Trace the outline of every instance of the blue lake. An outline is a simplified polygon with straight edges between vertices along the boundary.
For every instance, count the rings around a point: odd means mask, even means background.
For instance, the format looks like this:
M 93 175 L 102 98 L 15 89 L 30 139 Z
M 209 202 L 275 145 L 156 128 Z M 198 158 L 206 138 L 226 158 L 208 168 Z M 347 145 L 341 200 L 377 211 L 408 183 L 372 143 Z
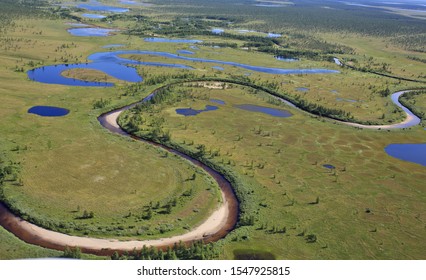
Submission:
M 108 6 L 94 3 L 92 4 L 80 4 L 76 7 L 92 11 L 102 11 L 116 13 L 124 13 L 129 11 L 129 9 L 125 8 L 116 7 L 112 6 Z
M 187 50 L 178 50 L 177 52 L 178 54 L 182 54 L 193 55 L 194 53 L 194 52 Z
M 64 116 L 68 114 L 69 112 L 69 110 L 64 108 L 49 106 L 34 106 L 28 110 L 28 113 L 39 115 L 39 116 L 52 117 Z
M 85 13 L 81 15 L 83 16 L 82 17 L 94 19 L 99 19 L 106 18 L 106 16 L 98 14 L 93 14 Z
M 80 36 L 87 37 L 91 36 L 98 37 L 102 37 L 109 36 L 111 32 L 118 31 L 114 29 L 100 28 L 72 28 L 67 30 L 69 33 L 75 36 Z
M 292 116 L 293 114 L 286 110 L 267 107 L 254 105 L 250 104 L 243 104 L 239 105 L 234 105 L 234 107 L 244 110 L 254 112 L 258 112 L 270 115 L 275 117 L 279 117 L 284 118 Z
M 139 82 L 143 80 L 138 74 L 136 69 L 126 65 L 141 65 L 163 67 L 187 69 L 195 69 L 190 66 L 183 64 L 175 64 L 156 62 L 147 62 L 134 60 L 120 57 L 120 55 L 130 54 L 149 55 L 186 61 L 210 63 L 234 66 L 241 68 L 258 72 L 273 74 L 315 74 L 338 73 L 336 70 L 320 69 L 286 69 L 247 65 L 234 62 L 200 58 L 188 57 L 181 55 L 164 52 L 129 50 L 118 50 L 114 51 L 94 53 L 88 57 L 91 63 L 68 64 L 62 64 L 49 66 L 45 66 L 33 69 L 27 72 L 29 79 L 40 82 L 54 84 L 82 86 L 111 86 L 114 84 L 101 82 L 88 82 L 60 76 L 63 71 L 75 68 L 79 68 L 99 70 L 111 76 L 124 81 L 133 82 Z
M 210 99 L 211 102 L 223 105 L 225 105 L 225 101 L 218 99 Z
M 426 166 L 426 143 L 420 143 L 418 144 L 391 144 L 385 147 L 385 152 L 389 155 L 398 159 L 415 163 Z
M 189 116 L 194 116 L 200 114 L 200 113 L 210 111 L 217 110 L 218 108 L 217 106 L 207 105 L 206 104 L 205 109 L 201 110 L 197 110 L 190 108 L 184 108 L 176 109 L 176 113 L 180 115 Z
M 40 82 L 50 84 L 57 84 L 75 86 L 89 86 L 110 87 L 114 85 L 113 83 L 101 82 L 92 82 L 69 78 L 62 76 L 61 73 L 67 70 L 80 68 L 98 70 L 102 71 L 109 75 L 118 79 L 130 82 L 139 82 L 143 80 L 138 74 L 135 68 L 114 63 L 102 62 L 94 62 L 96 63 L 80 64 L 67 64 L 46 66 L 27 71 L 27 74 L 29 79 Z
M 152 37 L 150 38 L 144 38 L 144 41 L 147 42 L 165 43 L 199 43 L 203 42 L 202 40 L 188 39 L 178 39 L 160 38 Z
M 108 48 L 106 49 L 112 48 L 116 48 L 123 47 L 126 45 L 122 44 L 111 44 L 107 45 L 101 47 L 103 48 Z

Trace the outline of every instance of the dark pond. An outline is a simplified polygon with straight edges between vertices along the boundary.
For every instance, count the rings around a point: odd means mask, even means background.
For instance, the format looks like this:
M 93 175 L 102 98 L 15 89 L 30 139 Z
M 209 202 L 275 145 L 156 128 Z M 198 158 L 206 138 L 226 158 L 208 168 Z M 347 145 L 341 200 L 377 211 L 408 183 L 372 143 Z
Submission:
M 91 27 L 89 28 L 72 28 L 67 30 L 69 33 L 75 36 L 83 36 L 88 37 L 86 36 L 102 37 L 109 36 L 111 32 L 118 31 L 114 29 L 101 28 L 97 28 Z
M 245 249 L 238 249 L 233 251 L 235 261 L 236 260 L 275 260 L 276 258 L 272 253 L 264 251 L 259 250 Z
M 389 155 L 398 159 L 415 163 L 426 166 L 426 143 L 420 143 L 418 144 L 391 144 L 385 147 L 385 152 Z
M 225 101 L 217 99 L 210 99 L 211 102 L 223 105 L 225 105 Z
M 297 58 L 293 58 L 281 56 L 275 56 L 276 59 L 282 61 L 288 62 L 292 62 L 299 61 L 299 59 Z
M 95 2 L 91 4 L 80 4 L 76 7 L 92 11 L 102 11 L 116 13 L 124 13 L 130 11 L 128 10 L 130 9 L 111 6 L 109 6 L 103 5 L 97 2 Z
M 243 104 L 239 105 L 234 105 L 234 107 L 244 110 L 254 112 L 258 112 L 270 115 L 275 117 L 279 117 L 284 118 L 292 116 L 293 114 L 288 111 L 281 109 L 277 109 L 268 107 L 260 106 L 249 104 Z
M 98 14 L 93 14 L 85 13 L 81 15 L 83 16 L 82 17 L 94 19 L 101 19 L 106 17 L 106 16 Z
M 194 116 L 199 114 L 203 112 L 211 111 L 219 109 L 217 106 L 207 105 L 206 104 L 205 109 L 201 110 L 197 110 L 190 108 L 184 108 L 176 109 L 176 113 L 180 115 L 189 116 Z
M 34 106 L 28 110 L 28 113 L 35 114 L 40 116 L 49 117 L 53 117 L 64 116 L 68 114 L 69 112 L 69 110 L 64 108 L 49 106 Z
M 199 43 L 203 42 L 202 40 L 188 39 L 177 39 L 161 38 L 157 38 L 151 37 L 153 38 L 144 38 L 144 41 L 147 42 L 167 43 Z
M 322 166 L 328 169 L 335 169 L 335 166 L 334 166 L 330 164 L 325 164 Z

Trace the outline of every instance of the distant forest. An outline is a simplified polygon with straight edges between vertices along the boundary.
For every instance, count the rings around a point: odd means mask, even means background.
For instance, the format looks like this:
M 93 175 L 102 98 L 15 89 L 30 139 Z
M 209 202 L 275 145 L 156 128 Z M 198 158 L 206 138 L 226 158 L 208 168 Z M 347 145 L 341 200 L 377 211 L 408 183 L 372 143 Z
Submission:
M 290 5 L 272 8 L 255 6 L 256 1 L 252 0 L 237 0 L 233 1 L 221 0 L 156 0 L 155 4 L 162 5 L 162 9 L 167 12 L 208 16 L 214 15 L 232 21 L 258 21 L 250 27 L 265 31 L 279 31 L 285 29 L 301 29 L 313 31 L 345 31 L 377 36 L 403 35 L 408 34 L 412 35 L 426 32 L 426 20 L 415 19 L 391 13 L 382 9 L 367 7 L 347 5 L 341 2 L 326 0 L 321 1 L 315 0 L 293 0 L 294 5 Z

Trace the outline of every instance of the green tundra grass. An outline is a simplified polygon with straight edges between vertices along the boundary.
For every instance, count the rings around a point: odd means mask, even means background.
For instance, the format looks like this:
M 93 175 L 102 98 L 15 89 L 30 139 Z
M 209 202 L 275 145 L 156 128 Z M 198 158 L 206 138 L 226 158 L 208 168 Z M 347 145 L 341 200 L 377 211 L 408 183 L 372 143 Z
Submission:
M 253 94 L 253 89 L 232 85 L 228 89 L 218 88 L 175 86 L 172 92 L 186 92 L 192 96 L 174 104 L 167 103 L 156 105 L 141 114 L 144 121 L 140 128 L 141 133 L 147 136 L 156 118 L 164 118 L 163 130 L 170 131 L 172 143 L 191 151 L 200 145 L 205 146 L 207 160 L 236 171 L 244 186 L 243 204 L 252 211 L 244 213 L 255 217 L 254 225 L 240 227 L 227 238 L 223 258 L 233 258 L 233 250 L 250 249 L 270 252 L 278 258 L 341 259 L 358 258 L 379 259 L 415 259 L 424 257 L 424 249 L 418 241 L 423 234 L 425 223 L 422 205 L 424 189 L 422 182 L 426 179 L 423 166 L 395 159 L 385 153 L 384 146 L 393 143 L 418 143 L 424 140 L 425 131 L 420 128 L 413 128 L 408 130 L 384 131 L 361 130 L 312 117 L 294 108 L 272 104 L 266 94 Z M 261 113 L 244 111 L 233 106 L 241 104 L 251 104 L 289 110 L 294 115 L 287 118 L 278 118 Z M 220 109 L 186 117 L 176 113 L 177 108 L 204 109 L 205 105 L 215 105 Z M 218 99 L 224 101 L 226 105 L 218 105 L 209 99 Z M 324 164 L 332 164 L 336 169 L 325 169 Z

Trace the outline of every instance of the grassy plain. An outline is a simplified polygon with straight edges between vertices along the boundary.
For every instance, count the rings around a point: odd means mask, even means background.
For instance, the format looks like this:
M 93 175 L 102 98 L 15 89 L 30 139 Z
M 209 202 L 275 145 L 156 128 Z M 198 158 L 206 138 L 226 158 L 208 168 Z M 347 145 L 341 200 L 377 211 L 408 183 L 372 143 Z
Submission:
M 360 130 L 310 117 L 296 109 L 269 104 L 269 98 L 264 94 L 251 94 L 248 88 L 234 85 L 226 90 L 194 87 L 175 86 L 173 92 L 191 92 L 193 97 L 174 104 L 160 104 L 153 108 L 156 114 L 141 113 L 145 124 L 139 127 L 141 131 L 149 132 L 151 122 L 157 118 L 164 118 L 163 130 L 170 131 L 172 141 L 191 151 L 198 145 L 205 145 L 207 160 L 234 170 L 244 183 L 244 206 L 253 211 L 243 214 L 255 216 L 255 225 L 239 227 L 225 239 L 223 258 L 233 258 L 233 250 L 250 249 L 270 252 L 278 258 L 315 259 L 361 259 L 424 258 L 424 248 L 419 243 L 425 227 L 424 209 L 420 207 L 425 198 L 423 182 L 426 178 L 423 166 L 398 160 L 387 155 L 384 150 L 385 146 L 392 143 L 417 143 L 423 141 L 425 132 L 420 128 L 398 131 L 382 131 Z M 279 118 L 260 113 L 250 112 L 235 108 L 236 104 L 252 104 L 289 110 L 294 115 L 288 118 Z M 204 112 L 196 116 L 185 117 L 176 113 L 177 108 L 203 109 L 207 105 L 219 106 L 219 110 Z M 225 101 L 226 105 L 218 105 L 208 99 L 219 99 Z M 323 164 L 332 164 L 336 169 L 326 169 Z M 315 235 L 316 242 L 309 242 L 309 235 Z M 286 232 L 280 232 L 285 226 Z
M 14 72 L 14 68 L 29 69 L 33 65 L 57 63 L 66 59 L 77 62 L 84 62 L 87 53 L 102 50 L 99 46 L 110 44 L 109 38 L 95 38 L 73 37 L 66 32 L 67 27 L 63 21 L 22 21 L 13 34 L 24 41 L 17 41 L 13 51 L 3 51 L 3 56 L 8 56 L 9 60 L 1 71 L 6 82 L 2 88 L 1 116 L 4 121 L 2 126 L 3 140 L 7 141 L 15 159 L 20 162 L 20 184 L 10 183 L 4 187 L 3 192 L 8 203 L 25 217 L 42 225 L 69 233 L 108 236 L 138 236 L 144 238 L 163 232 L 182 232 L 201 222 L 216 206 L 219 198 L 217 187 L 205 173 L 184 161 L 155 148 L 108 133 L 98 124 L 96 117 L 102 112 L 92 107 L 95 100 L 115 100 L 109 106 L 126 105 L 142 96 L 117 99 L 124 89 L 108 88 L 88 88 L 41 84 L 28 80 L 25 73 Z M 27 113 L 28 108 L 37 105 L 48 105 L 69 108 L 70 114 L 61 118 L 45 118 Z M 97 79 L 100 72 L 75 70 L 68 74 L 81 79 L 90 78 Z M 150 221 L 141 220 L 149 203 L 160 204 Z M 159 214 L 165 205 L 175 198 L 179 199 L 171 214 Z M 89 220 L 83 219 L 84 211 L 93 212 L 95 217 Z M 192 197 L 182 197 L 182 193 L 192 189 Z M 42 35 L 35 36 L 40 27 L 44 26 Z M 194 180 L 188 180 L 194 173 L 198 175 Z M 30 46 L 26 40 L 32 40 Z

